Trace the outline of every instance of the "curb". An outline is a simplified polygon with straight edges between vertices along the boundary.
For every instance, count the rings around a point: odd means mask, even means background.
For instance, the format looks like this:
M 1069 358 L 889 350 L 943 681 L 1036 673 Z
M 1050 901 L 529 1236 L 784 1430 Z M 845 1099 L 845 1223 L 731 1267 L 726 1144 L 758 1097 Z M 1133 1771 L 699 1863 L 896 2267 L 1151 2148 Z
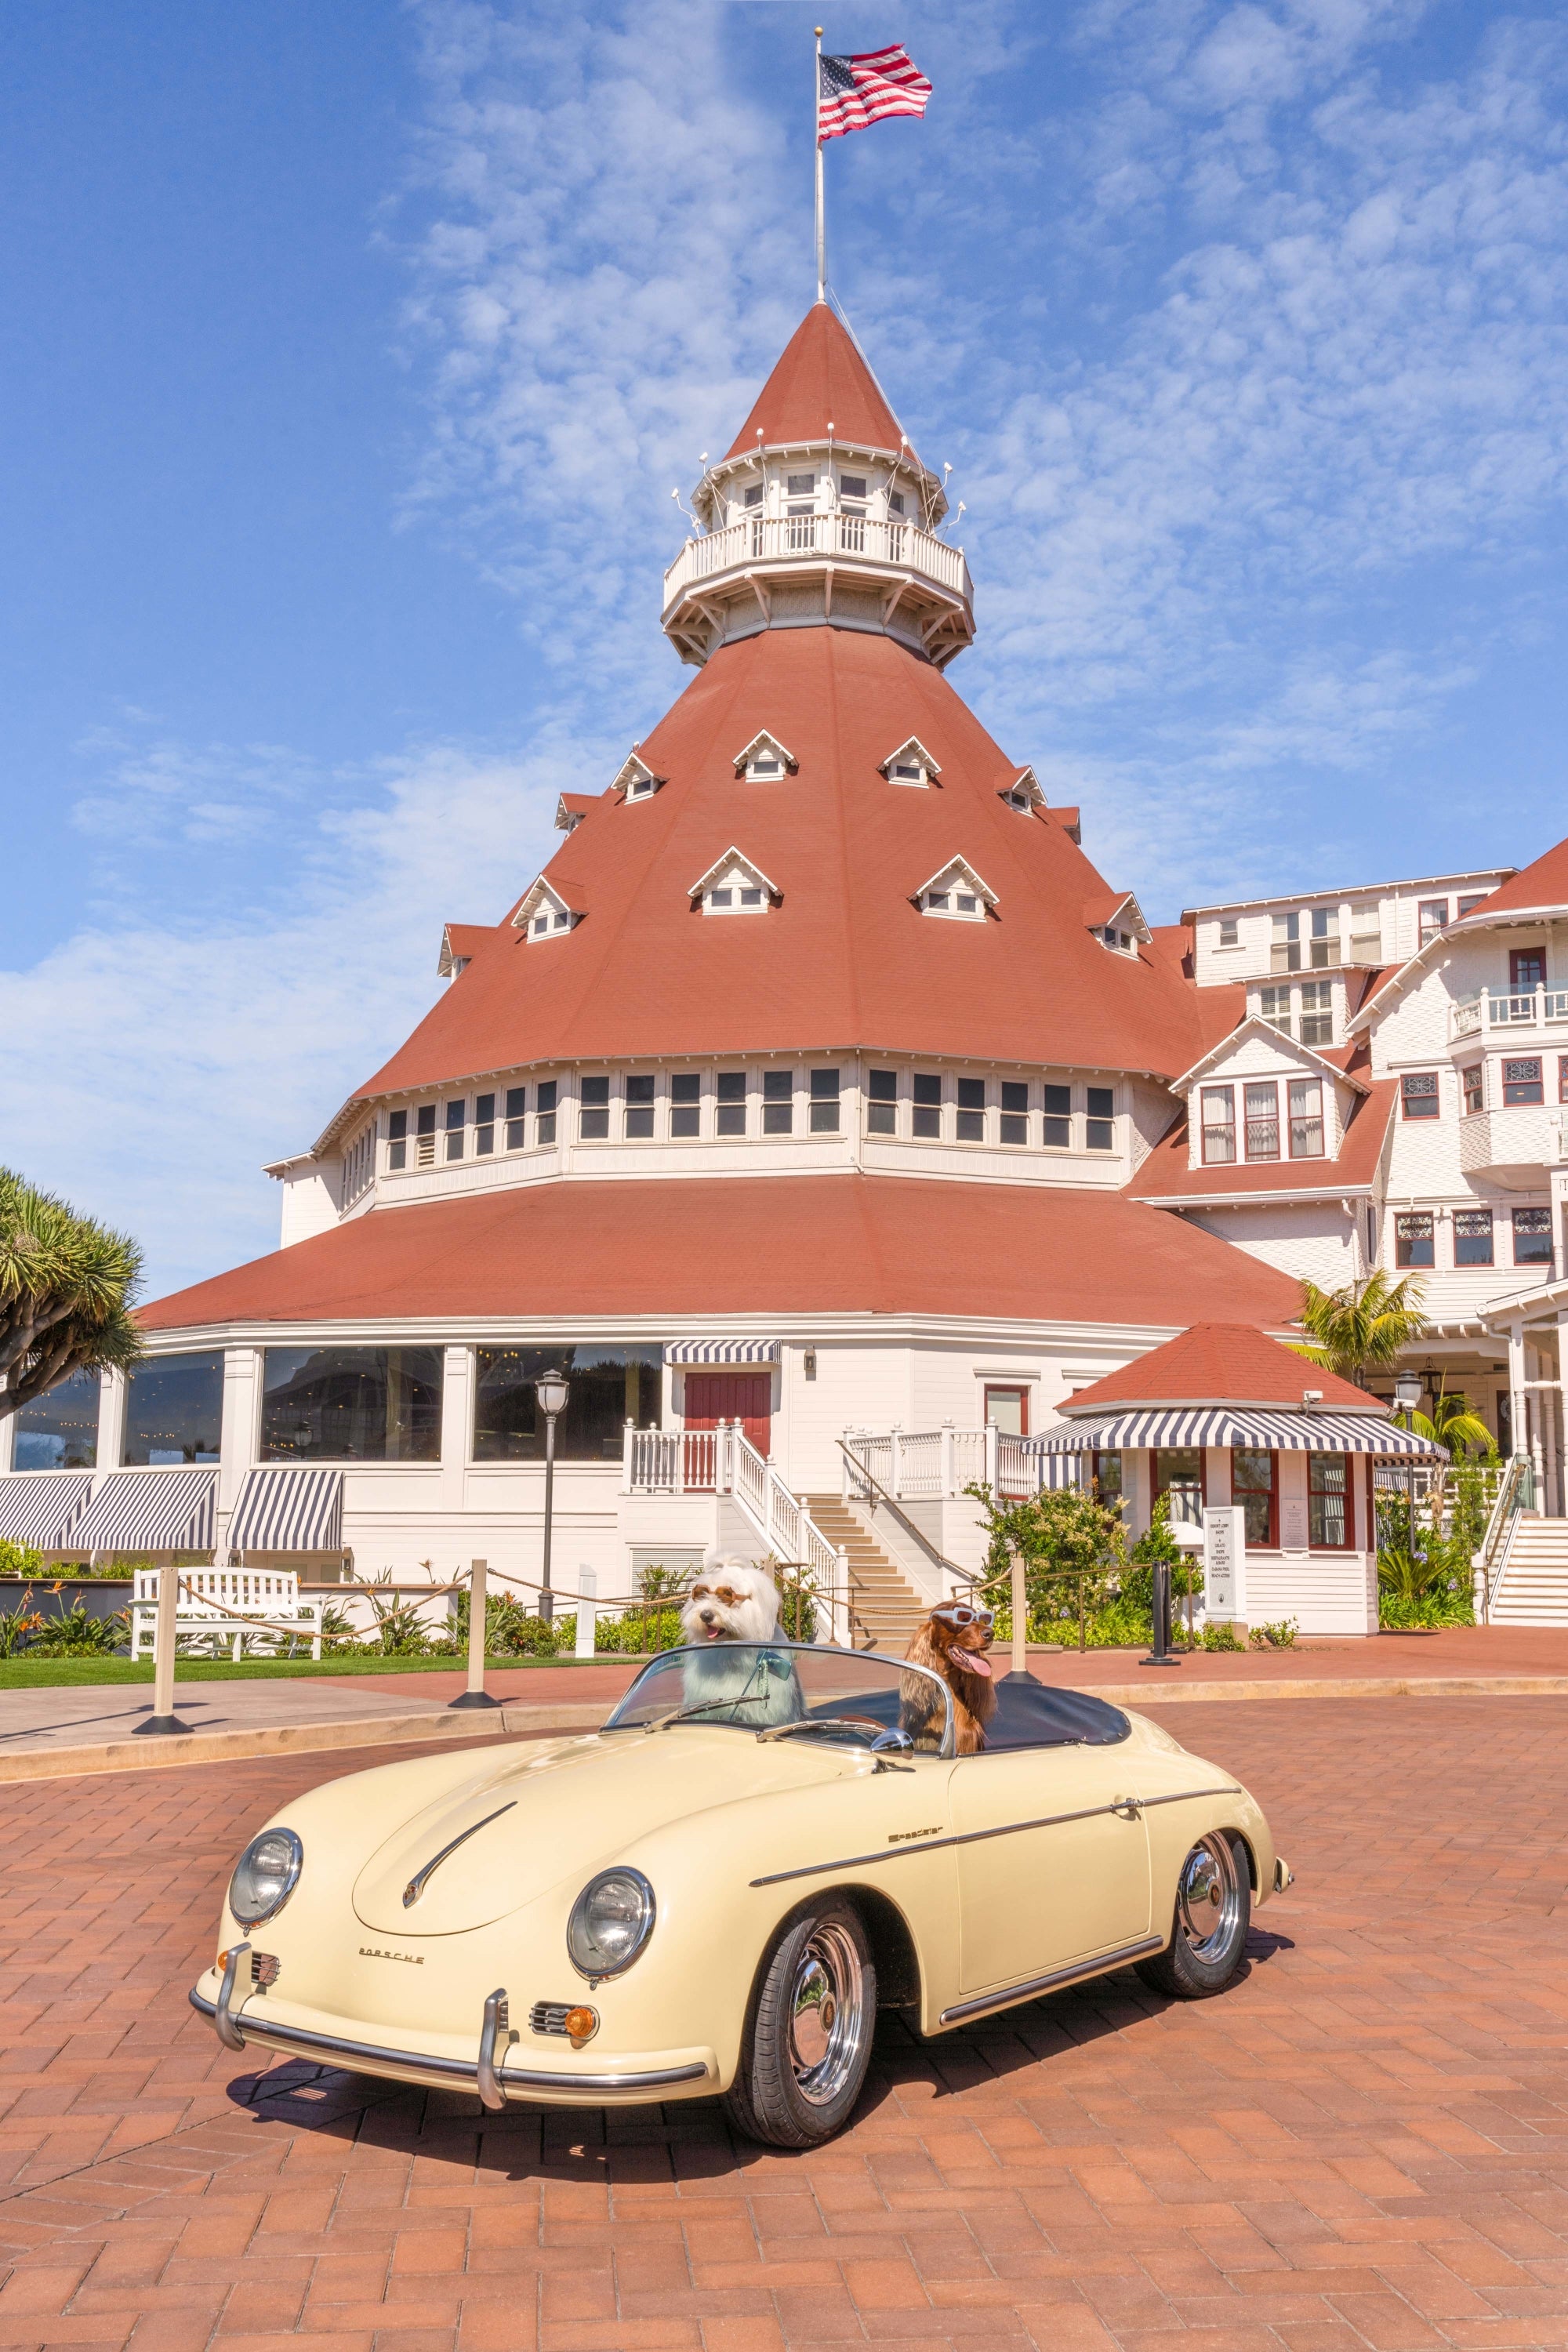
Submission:
M 1049 1685 L 1053 1688 L 1072 1689 L 1141 1711 L 1152 1706 L 1218 1702 L 1249 1702 L 1268 1699 L 1442 1698 L 1474 1696 L 1568 1696 L 1568 1676 L 1476 1676 L 1317 1678 L 1197 1683 L 1173 1687 L 1164 1684 L 1153 1690 L 1142 1684 Z
M 363 1747 L 494 1738 L 507 1733 L 534 1737 L 598 1728 L 614 1701 L 595 1704 L 503 1704 L 494 1711 L 450 1712 L 445 1707 L 411 1714 L 189 1735 L 155 1740 L 133 1736 L 106 1742 L 0 1752 L 0 1784 L 153 1769 L 180 1769 L 268 1756 L 329 1752 Z

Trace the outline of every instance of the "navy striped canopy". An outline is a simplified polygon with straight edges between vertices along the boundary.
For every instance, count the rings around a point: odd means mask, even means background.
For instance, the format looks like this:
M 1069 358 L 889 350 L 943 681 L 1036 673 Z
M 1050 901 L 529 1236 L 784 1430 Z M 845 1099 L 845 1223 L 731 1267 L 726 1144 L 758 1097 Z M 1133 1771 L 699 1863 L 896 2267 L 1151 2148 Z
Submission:
M 1434 1443 L 1371 1413 L 1281 1411 L 1208 1406 L 1178 1408 L 1138 1408 L 1063 1423 L 1022 1442 L 1024 1450 L 1049 1457 L 1093 1451 L 1166 1447 L 1242 1447 L 1287 1451 L 1334 1452 L 1448 1462 L 1447 1452 Z
M 664 1362 L 672 1365 L 698 1365 L 742 1363 L 771 1363 L 777 1360 L 780 1342 L 775 1339 L 687 1339 L 665 1345 Z
M 71 1532 L 71 1546 L 85 1550 L 121 1550 L 205 1549 L 214 1543 L 217 1471 L 210 1468 L 123 1469 L 108 1475 Z
M 16 1473 L 0 1477 L 0 1538 L 47 1551 L 63 1548 L 72 1540 L 72 1528 L 87 1503 L 93 1482 L 93 1472 L 33 1472 Z
M 247 1470 L 228 1529 L 227 1543 L 231 1551 L 304 1551 L 336 1550 L 342 1548 L 342 1474 L 339 1469 L 281 1467 Z

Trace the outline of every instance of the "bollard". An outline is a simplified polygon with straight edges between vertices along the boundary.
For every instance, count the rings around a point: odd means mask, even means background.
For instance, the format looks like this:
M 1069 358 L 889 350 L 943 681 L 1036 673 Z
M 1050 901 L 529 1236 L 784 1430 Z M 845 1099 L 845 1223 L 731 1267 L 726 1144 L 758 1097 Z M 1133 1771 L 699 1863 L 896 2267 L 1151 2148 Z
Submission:
M 1167 1559 L 1153 1562 L 1153 1585 L 1152 1604 L 1153 1637 L 1152 1652 L 1138 1662 L 1143 1666 L 1177 1667 L 1182 1661 L 1170 1651 L 1172 1620 L 1172 1583 L 1171 1564 Z
M 500 1704 L 484 1688 L 488 1569 L 485 1559 L 473 1559 L 470 1566 L 468 1656 L 468 1682 L 466 1690 L 448 1704 L 452 1708 L 493 1708 Z
M 153 1710 L 148 1721 L 137 1726 L 133 1736 L 176 1734 L 188 1734 L 193 1727 L 174 1714 L 174 1673 L 175 1646 L 178 1570 L 169 1564 L 159 1570 L 159 1589 L 155 1633 Z
M 1021 1675 L 1027 1672 L 1026 1652 L 1027 1637 L 1027 1601 L 1025 1566 L 1021 1553 L 1015 1549 L 1011 1565 L 1012 1673 Z
M 596 1622 L 596 1607 L 594 1596 L 596 1592 L 596 1571 L 591 1568 L 580 1565 L 577 1576 L 579 1597 L 577 1607 L 574 1654 L 578 1659 L 594 1658 Z

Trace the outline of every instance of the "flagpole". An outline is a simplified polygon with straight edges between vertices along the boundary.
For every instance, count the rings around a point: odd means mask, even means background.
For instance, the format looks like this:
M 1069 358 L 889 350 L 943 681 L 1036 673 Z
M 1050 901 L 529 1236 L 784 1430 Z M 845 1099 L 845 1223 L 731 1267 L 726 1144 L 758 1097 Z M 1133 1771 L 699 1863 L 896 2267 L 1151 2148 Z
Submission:
M 816 246 L 817 286 L 816 301 L 822 304 L 826 299 L 825 211 L 823 146 L 820 132 L 821 92 L 821 43 L 823 29 L 820 26 L 816 28 L 816 50 L 814 63 L 813 121 L 816 161 L 815 176 L 816 196 Z

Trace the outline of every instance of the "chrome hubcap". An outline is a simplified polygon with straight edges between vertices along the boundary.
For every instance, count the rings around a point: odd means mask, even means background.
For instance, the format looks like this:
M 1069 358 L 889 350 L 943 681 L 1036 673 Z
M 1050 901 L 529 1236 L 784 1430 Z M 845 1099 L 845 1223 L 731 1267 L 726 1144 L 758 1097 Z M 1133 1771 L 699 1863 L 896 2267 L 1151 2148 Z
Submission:
M 795 2082 L 802 2095 L 813 2104 L 826 2104 L 838 2095 L 853 2068 L 859 2044 L 863 2001 L 861 1961 L 852 1938 L 838 1923 L 826 1923 L 812 1932 L 798 1959 L 791 2000 L 790 2056 Z
M 1232 1949 L 1241 1906 L 1240 1884 L 1234 1853 L 1228 1843 L 1218 1835 L 1205 1838 L 1192 1849 L 1183 1867 L 1177 1898 L 1177 1929 L 1196 1957 L 1208 1962 L 1226 1957 Z

